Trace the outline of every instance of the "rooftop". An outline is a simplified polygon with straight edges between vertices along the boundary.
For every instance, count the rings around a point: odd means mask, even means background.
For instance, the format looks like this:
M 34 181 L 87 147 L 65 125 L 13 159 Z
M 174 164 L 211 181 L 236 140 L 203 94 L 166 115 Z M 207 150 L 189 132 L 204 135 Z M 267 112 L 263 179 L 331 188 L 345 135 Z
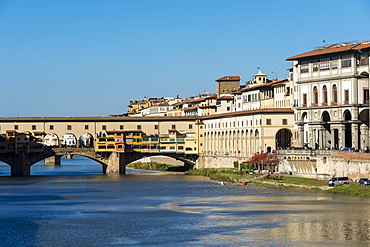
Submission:
M 218 81 L 232 81 L 239 80 L 240 82 L 240 76 L 225 76 L 223 77 L 215 80 Z
M 364 49 L 370 49 L 370 41 L 366 41 L 368 42 L 356 43 L 351 43 L 333 44 L 318 48 L 314 50 L 304 53 L 287 58 L 286 60 L 298 60 L 304 58 L 315 56 L 330 54 L 349 51 L 358 51 Z

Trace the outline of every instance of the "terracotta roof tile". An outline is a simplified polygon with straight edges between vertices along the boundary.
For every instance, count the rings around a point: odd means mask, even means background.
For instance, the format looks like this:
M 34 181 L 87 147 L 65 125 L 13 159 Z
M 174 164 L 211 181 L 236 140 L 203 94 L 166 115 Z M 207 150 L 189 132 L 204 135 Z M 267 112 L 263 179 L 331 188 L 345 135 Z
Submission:
M 349 43 L 337 44 L 331 45 L 316 49 L 315 50 L 304 53 L 294 56 L 288 58 L 285 60 L 295 60 L 303 58 L 321 55 L 330 54 L 341 52 L 358 50 L 370 48 L 370 42 L 365 42 L 361 43 Z
M 211 95 L 207 97 L 204 98 L 206 99 L 210 99 L 217 98 L 217 94 L 212 94 L 214 95 Z
M 215 80 L 218 81 L 224 81 L 227 80 L 225 81 L 232 80 L 234 81 L 235 80 L 240 80 L 240 76 L 225 76 L 223 77 Z
M 234 96 L 220 96 L 222 97 L 218 97 L 217 99 L 224 100 L 230 99 L 234 99 Z
M 182 109 L 185 111 L 188 110 L 191 110 L 199 108 L 199 106 L 193 106 L 195 107 L 190 107 Z

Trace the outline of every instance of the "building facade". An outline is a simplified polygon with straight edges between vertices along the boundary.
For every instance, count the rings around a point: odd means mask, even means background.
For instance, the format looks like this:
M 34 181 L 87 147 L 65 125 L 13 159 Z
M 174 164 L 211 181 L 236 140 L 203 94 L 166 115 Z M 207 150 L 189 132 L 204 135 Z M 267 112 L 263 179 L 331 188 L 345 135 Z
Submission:
M 286 60 L 292 61 L 293 69 L 294 93 L 296 97 L 295 102 L 295 120 L 298 130 L 298 142 L 301 147 L 306 146 L 319 149 L 341 149 L 345 148 L 349 149 L 362 150 L 368 149 L 369 145 L 369 64 L 370 42 L 365 42 L 361 43 L 347 43 L 330 45 L 313 50 L 305 53 L 290 57 Z

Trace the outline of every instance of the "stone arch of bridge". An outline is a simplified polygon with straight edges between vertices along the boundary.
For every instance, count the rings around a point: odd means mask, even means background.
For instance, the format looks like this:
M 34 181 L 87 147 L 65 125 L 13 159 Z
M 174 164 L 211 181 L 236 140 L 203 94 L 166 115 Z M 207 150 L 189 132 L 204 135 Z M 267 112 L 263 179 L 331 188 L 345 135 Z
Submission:
M 86 157 L 95 161 L 102 165 L 102 174 L 113 173 L 126 174 L 126 165 L 142 158 L 161 155 L 173 158 L 184 162 L 184 168 L 180 171 L 184 171 L 193 168 L 198 157 L 198 154 L 188 154 L 166 153 L 142 153 L 136 152 L 128 153 L 106 152 L 96 152 L 92 149 L 82 148 L 45 148 L 44 152 L 36 153 L 29 153 L 25 152 L 17 153 L 10 153 L 0 154 L 0 161 L 1 161 L 11 166 L 11 176 L 30 176 L 30 170 L 31 166 L 40 161 L 54 156 L 75 155 Z
M 68 149 L 49 148 L 45 147 L 44 152 L 36 153 L 29 153 L 25 152 L 15 153 L 10 153 L 0 154 L 0 161 L 5 163 L 11 167 L 11 176 L 29 176 L 31 166 L 41 161 L 54 156 L 61 156 L 69 154 L 83 156 L 95 161 L 102 165 L 102 171 L 105 175 L 108 165 L 113 162 L 110 162 L 111 154 L 102 155 L 86 149 L 80 152 L 78 149 L 73 150 L 72 148 Z
M 169 170 L 174 170 L 185 171 L 191 169 L 196 165 L 196 161 L 199 156 L 198 154 L 187 154 L 167 153 L 145 153 L 134 152 L 130 153 L 124 153 L 123 156 L 123 160 L 124 166 L 125 166 L 131 163 L 146 157 L 164 156 L 176 159 L 177 160 L 184 162 L 184 166 L 181 170 L 181 168 L 176 169 L 176 168 Z

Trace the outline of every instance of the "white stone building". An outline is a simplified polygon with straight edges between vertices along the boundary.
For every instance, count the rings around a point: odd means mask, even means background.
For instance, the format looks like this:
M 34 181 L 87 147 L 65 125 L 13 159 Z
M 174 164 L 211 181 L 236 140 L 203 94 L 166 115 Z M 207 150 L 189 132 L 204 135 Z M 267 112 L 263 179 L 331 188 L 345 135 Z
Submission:
M 295 121 L 298 128 L 298 138 L 300 146 L 308 145 L 314 148 L 327 149 L 342 148 L 367 149 L 369 145 L 369 64 L 370 42 L 364 42 L 362 43 L 348 43 L 328 45 L 305 53 L 290 57 L 286 60 L 292 61 L 293 67 L 294 94 L 297 98 L 295 100 Z

